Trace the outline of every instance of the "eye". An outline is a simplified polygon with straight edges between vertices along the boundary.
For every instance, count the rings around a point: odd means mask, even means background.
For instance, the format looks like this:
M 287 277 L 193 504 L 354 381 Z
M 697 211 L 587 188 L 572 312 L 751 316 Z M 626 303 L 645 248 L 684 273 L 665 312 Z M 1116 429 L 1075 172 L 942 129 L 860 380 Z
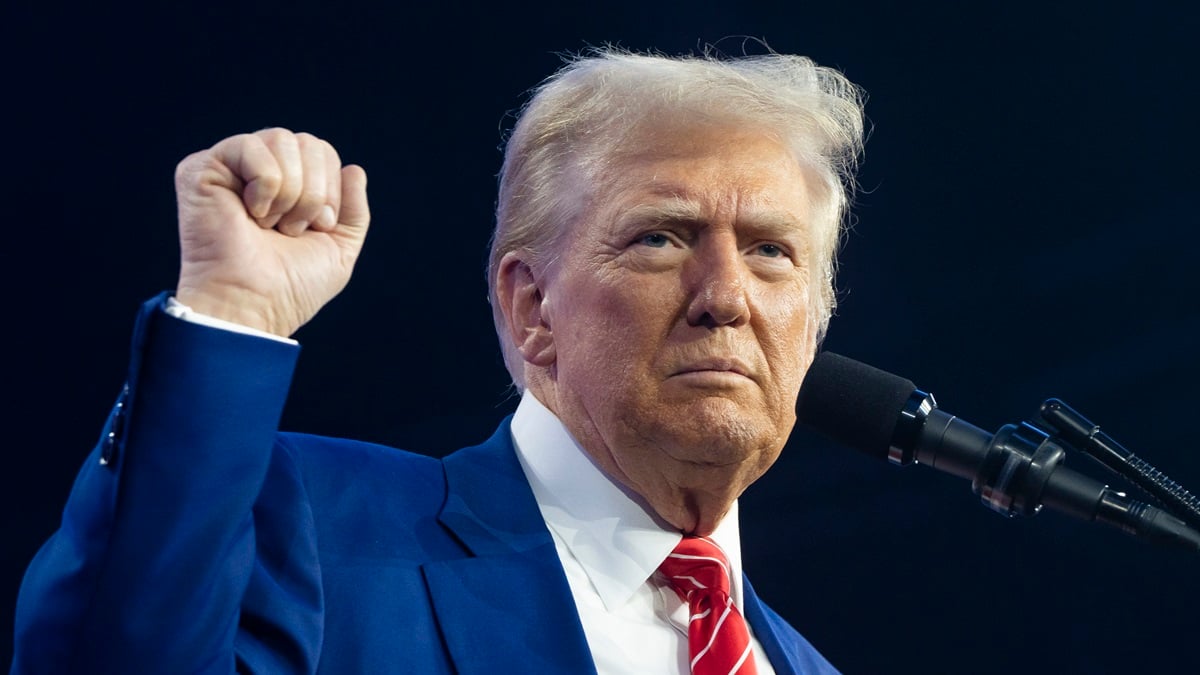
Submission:
M 670 240 L 665 234 L 658 232 L 654 232 L 642 236 L 638 241 L 638 243 L 655 248 L 664 248 L 670 244 Z
M 757 253 L 762 256 L 772 258 L 777 258 L 787 256 L 786 252 L 777 244 L 760 244 L 756 249 Z

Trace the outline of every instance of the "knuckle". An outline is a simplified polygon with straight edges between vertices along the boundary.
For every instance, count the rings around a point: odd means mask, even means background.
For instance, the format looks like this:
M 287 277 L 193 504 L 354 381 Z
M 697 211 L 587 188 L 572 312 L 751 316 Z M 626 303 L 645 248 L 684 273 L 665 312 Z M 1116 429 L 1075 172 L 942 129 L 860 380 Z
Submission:
M 297 196 L 303 187 L 303 177 L 302 173 L 294 168 L 290 168 L 283 171 L 280 178 L 281 188 L 290 196 Z
M 279 128 L 274 128 L 255 135 L 260 142 L 282 161 L 296 153 L 297 141 L 294 134 L 287 129 Z
M 326 204 L 325 194 L 325 190 L 314 186 L 303 191 L 293 209 L 308 216 L 313 217 L 320 207 Z
M 262 173 L 255 177 L 255 181 L 259 186 L 262 191 L 269 193 L 276 193 L 282 186 L 282 178 L 277 170 L 269 170 Z
M 202 156 L 208 151 L 200 151 L 189 154 L 176 165 L 174 176 L 177 185 L 186 181 L 188 177 L 195 171 L 195 166 L 203 161 Z
M 229 139 L 243 150 L 268 148 L 268 145 L 263 138 L 255 134 L 240 134 Z
M 322 147 L 331 164 L 338 166 L 341 166 L 340 156 L 335 147 L 327 141 L 321 140 Z
M 323 194 L 327 188 L 327 179 L 322 167 L 316 167 L 312 168 L 306 168 L 304 179 L 306 192 Z
M 265 140 L 280 140 L 278 139 L 289 137 L 295 135 L 289 129 L 282 127 L 270 127 L 259 130 L 253 134 L 253 135 Z

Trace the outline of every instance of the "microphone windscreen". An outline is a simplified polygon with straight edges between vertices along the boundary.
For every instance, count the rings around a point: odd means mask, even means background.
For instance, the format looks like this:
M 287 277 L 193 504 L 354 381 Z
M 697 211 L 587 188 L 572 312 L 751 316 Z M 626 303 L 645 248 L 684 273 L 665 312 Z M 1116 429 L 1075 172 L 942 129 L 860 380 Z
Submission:
M 800 423 L 835 442 L 846 445 L 882 459 L 887 459 L 896 425 L 908 399 L 917 387 L 909 380 L 832 352 L 820 352 L 815 358 L 805 378 L 797 402 L 797 416 Z

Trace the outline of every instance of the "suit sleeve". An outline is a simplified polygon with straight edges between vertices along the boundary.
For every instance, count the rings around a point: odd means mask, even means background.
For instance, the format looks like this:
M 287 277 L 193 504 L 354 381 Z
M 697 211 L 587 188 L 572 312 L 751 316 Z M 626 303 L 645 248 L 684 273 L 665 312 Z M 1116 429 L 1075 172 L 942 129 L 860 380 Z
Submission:
M 14 673 L 229 673 L 243 668 L 260 671 L 243 658 L 291 672 L 312 671 L 320 643 L 320 595 L 312 528 L 304 528 L 303 484 L 272 446 L 298 352 L 293 345 L 189 323 L 164 314 L 161 295 L 143 306 L 135 328 L 128 381 L 95 449 L 80 472 L 66 506 L 60 528 L 37 554 L 26 574 L 17 603 Z M 282 595 L 292 599 L 283 619 L 262 616 Z M 255 533 L 259 519 L 283 523 L 265 538 Z M 276 476 L 266 487 L 272 504 L 258 504 L 269 474 Z

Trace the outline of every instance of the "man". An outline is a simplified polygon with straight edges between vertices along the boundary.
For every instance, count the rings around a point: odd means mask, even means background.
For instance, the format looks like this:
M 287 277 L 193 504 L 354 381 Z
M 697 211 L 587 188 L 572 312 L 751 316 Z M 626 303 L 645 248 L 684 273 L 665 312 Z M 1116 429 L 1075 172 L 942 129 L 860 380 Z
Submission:
M 492 304 L 507 365 L 523 396 L 517 412 L 490 440 L 439 461 L 362 443 L 275 431 L 297 349 L 287 338 L 345 286 L 369 225 L 365 172 L 342 161 L 326 141 L 278 128 L 230 138 L 183 160 L 176 174 L 183 266 L 174 296 L 148 302 L 139 317 L 128 384 L 67 505 L 63 527 L 40 552 L 25 579 L 18 608 L 16 672 L 344 672 L 579 673 L 833 672 L 821 656 L 757 598 L 741 573 L 735 499 L 773 464 L 793 427 L 796 395 L 833 307 L 832 265 L 851 167 L 861 145 L 862 119 L 857 90 L 840 76 L 799 57 L 771 56 L 730 61 L 601 53 L 571 63 L 541 87 L 523 112 L 507 145 L 489 273 Z

